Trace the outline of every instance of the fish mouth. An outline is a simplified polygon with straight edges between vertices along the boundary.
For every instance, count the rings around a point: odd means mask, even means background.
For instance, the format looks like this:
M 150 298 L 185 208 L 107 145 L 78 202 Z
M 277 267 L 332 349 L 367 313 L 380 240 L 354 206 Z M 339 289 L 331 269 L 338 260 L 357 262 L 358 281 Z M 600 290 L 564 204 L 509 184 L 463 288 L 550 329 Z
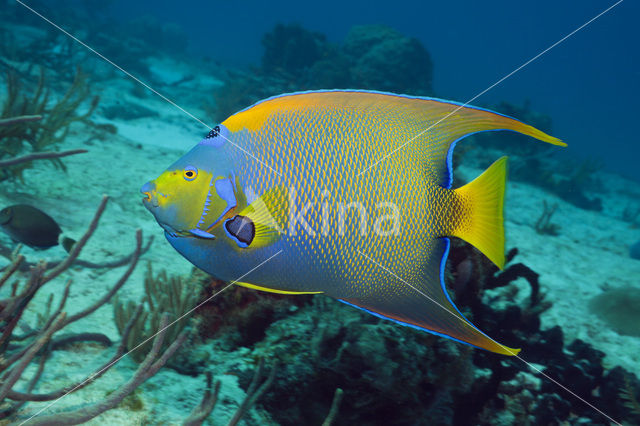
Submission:
M 142 200 L 143 205 L 149 209 L 159 207 L 159 196 L 166 198 L 169 196 L 167 195 L 157 191 L 153 191 L 155 192 L 143 192 L 144 197 Z
M 157 187 L 154 181 L 149 181 L 141 187 L 140 191 L 144 196 L 142 200 L 143 204 L 149 209 L 152 207 L 158 207 L 160 203 L 159 202 L 159 197 L 167 198 L 169 196 L 157 190 Z

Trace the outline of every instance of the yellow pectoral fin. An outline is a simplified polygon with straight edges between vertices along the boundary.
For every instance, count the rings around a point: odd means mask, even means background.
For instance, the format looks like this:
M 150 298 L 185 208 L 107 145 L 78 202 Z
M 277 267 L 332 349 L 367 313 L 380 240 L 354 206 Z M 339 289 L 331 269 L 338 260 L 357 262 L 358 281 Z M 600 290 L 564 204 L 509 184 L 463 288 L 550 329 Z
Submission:
M 268 292 L 282 294 L 294 295 L 309 294 L 319 294 L 323 293 L 322 291 L 314 292 L 308 291 L 310 292 L 298 291 L 290 291 L 274 289 L 269 288 L 260 286 L 254 284 L 243 282 L 235 282 L 235 284 L 248 288 Z
M 226 222 L 225 230 L 229 236 L 235 239 L 242 248 L 258 248 L 268 246 L 279 240 L 284 229 L 288 218 L 288 194 L 285 188 L 278 187 L 274 187 L 256 199 L 247 206 L 233 218 Z M 243 235 L 239 235 L 242 231 Z

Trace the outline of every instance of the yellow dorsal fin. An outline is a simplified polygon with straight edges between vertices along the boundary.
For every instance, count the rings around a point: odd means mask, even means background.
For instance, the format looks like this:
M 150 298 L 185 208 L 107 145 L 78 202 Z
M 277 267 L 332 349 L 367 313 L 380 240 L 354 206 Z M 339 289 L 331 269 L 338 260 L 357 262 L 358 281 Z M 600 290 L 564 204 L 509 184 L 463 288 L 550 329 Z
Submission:
M 504 218 L 503 211 L 505 189 L 506 185 L 507 157 L 502 157 L 495 162 L 476 179 L 460 188 L 454 190 L 460 202 L 461 212 L 461 219 L 458 226 L 453 231 L 451 235 L 461 238 L 477 248 L 502 270 L 505 260 L 504 252 L 505 248 Z

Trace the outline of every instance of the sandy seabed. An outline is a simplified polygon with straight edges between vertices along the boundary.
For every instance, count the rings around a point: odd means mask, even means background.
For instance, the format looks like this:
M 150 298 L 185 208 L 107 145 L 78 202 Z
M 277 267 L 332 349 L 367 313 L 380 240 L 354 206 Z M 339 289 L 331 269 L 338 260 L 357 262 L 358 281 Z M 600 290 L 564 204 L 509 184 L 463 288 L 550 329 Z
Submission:
M 104 193 L 111 197 L 97 231 L 80 256 L 84 259 L 99 263 L 128 253 L 133 249 L 135 229 L 142 229 L 144 238 L 155 237 L 154 243 L 120 293 L 120 297 L 140 301 L 143 291 L 144 263 L 149 261 L 166 269 L 170 274 L 189 274 L 192 266 L 165 241 L 162 230 L 141 203 L 140 185 L 157 175 L 199 141 L 208 129 L 151 92 L 142 97 L 133 95 L 134 82 L 115 74 L 112 79 L 95 84 L 101 98 L 100 106 L 92 118 L 95 122 L 115 124 L 119 132 L 100 141 L 90 136 L 84 124 L 75 124 L 61 149 L 86 148 L 88 153 L 65 158 L 66 173 L 43 163 L 25 172 L 24 182 L 4 183 L 0 195 L 0 206 L 22 203 L 34 204 L 57 219 L 66 234 L 77 238 L 84 232 Z M 567 345 L 578 337 L 606 353 L 605 365 L 609 368 L 619 365 L 637 374 L 640 363 L 640 338 L 620 335 L 589 310 L 589 300 L 605 288 L 640 285 L 640 261 L 629 258 L 628 249 L 640 236 L 640 232 L 621 220 L 623 208 L 640 200 L 640 185 L 615 175 L 602 173 L 600 177 L 608 189 L 602 213 L 582 210 L 536 187 L 517 182 L 508 184 L 506 211 L 507 246 L 519 248 L 518 259 L 540 274 L 541 289 L 554 304 L 542 316 L 543 328 L 561 325 Z M 167 424 L 180 422 L 200 400 L 205 378 L 184 376 L 165 368 L 146 383 L 138 394 L 145 407 L 136 412 L 121 406 L 96 418 L 89 424 Z M 50 283 L 35 298 L 24 318 L 30 324 L 43 309 L 50 292 L 59 297 L 67 277 L 73 280 L 67 307 L 69 315 L 97 299 L 115 283 L 125 269 L 85 269 L 74 266 L 65 276 Z M 54 352 L 46 370 L 38 387 L 43 392 L 55 389 L 84 377 L 108 359 L 115 349 L 88 344 Z M 76 406 L 98 400 L 128 379 L 138 365 L 125 357 L 104 376 L 86 388 L 63 398 L 45 411 Z M 242 362 L 227 359 L 222 353 L 212 369 L 222 383 L 221 400 L 210 419 L 228 419 L 244 396 L 235 376 L 225 374 L 229 362 Z M 114 323 L 112 305 L 108 304 L 89 317 L 69 327 L 65 332 L 98 331 L 118 342 L 119 336 Z M 534 225 L 540 214 L 543 200 L 560 205 L 552 221 L 560 226 L 560 236 L 549 236 L 536 233 Z M 174 100 L 198 117 L 205 117 L 200 105 L 188 96 L 202 87 L 215 85 L 215 79 L 187 81 L 180 89 L 185 96 Z M 157 116 L 129 120 L 119 119 L 108 120 L 101 112 L 110 107 L 129 108 L 133 103 L 157 112 Z M 178 80 L 182 71 L 179 64 L 159 59 L 152 70 L 160 77 Z M 66 254 L 59 246 L 46 251 L 22 250 L 29 260 L 62 258 Z M 467 181 L 480 174 L 482 170 L 463 165 L 457 170 Z M 268 414 L 255 409 L 251 413 L 252 421 L 263 424 L 270 423 Z M 24 413 L 35 413 L 50 403 L 29 403 Z M 518 297 L 528 296 L 528 285 L 521 281 Z M 27 371 L 28 376 L 36 369 L 33 365 Z

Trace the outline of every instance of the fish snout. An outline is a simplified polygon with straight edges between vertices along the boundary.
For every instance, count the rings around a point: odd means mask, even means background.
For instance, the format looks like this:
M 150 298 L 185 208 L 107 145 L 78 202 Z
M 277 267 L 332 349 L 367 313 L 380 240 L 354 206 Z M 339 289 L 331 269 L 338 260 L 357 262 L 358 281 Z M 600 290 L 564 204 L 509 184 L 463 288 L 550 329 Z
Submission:
M 149 206 L 157 207 L 159 205 L 156 194 L 156 186 L 154 182 L 150 181 L 147 182 L 141 187 L 140 192 L 146 197 L 142 199 L 144 206 L 151 207 Z

